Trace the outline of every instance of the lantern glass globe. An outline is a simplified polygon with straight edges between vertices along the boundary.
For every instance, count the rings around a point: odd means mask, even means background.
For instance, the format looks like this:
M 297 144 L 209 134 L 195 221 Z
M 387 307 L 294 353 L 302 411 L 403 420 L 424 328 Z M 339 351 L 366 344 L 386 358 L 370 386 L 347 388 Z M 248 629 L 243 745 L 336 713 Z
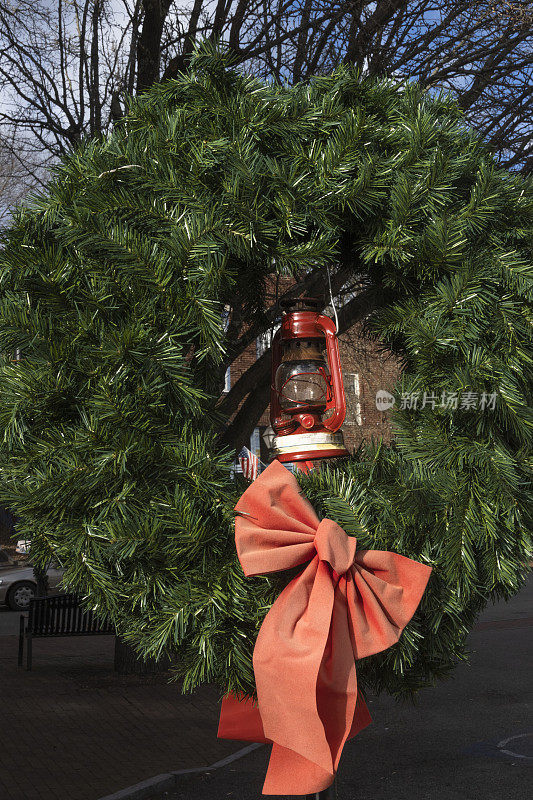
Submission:
M 286 361 L 281 364 L 276 373 L 275 382 L 275 387 L 278 394 L 281 410 L 288 410 L 300 407 L 317 409 L 326 407 L 328 384 L 324 372 L 319 371 L 319 367 L 325 368 L 324 362 L 307 361 Z

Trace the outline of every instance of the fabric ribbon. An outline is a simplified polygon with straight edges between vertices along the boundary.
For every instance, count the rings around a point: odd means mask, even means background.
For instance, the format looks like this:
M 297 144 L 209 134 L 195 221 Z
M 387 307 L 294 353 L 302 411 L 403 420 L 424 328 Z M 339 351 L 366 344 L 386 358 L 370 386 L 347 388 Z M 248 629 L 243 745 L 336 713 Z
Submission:
M 273 743 L 262 793 L 268 795 L 311 794 L 327 788 L 334 780 L 344 743 L 372 721 L 357 685 L 355 661 L 387 649 L 397 641 L 419 604 L 432 568 L 390 551 L 356 550 L 356 540 L 330 519 L 319 520 L 311 504 L 301 493 L 295 477 L 276 460 L 244 491 L 236 506 L 235 540 L 239 560 L 246 576 L 263 575 L 307 564 L 279 595 L 264 618 L 255 643 L 253 660 L 258 702 L 256 707 L 249 696 L 228 694 L 223 698 L 217 737 Z

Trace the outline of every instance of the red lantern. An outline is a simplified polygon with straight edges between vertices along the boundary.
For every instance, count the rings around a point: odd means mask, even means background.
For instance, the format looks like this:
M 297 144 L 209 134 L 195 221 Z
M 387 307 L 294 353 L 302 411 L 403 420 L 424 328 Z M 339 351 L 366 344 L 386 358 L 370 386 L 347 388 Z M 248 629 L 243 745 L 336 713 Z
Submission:
M 276 434 L 273 444 L 273 455 L 281 462 L 304 471 L 314 468 L 323 459 L 348 455 L 340 429 L 346 415 L 346 405 L 335 325 L 330 318 L 319 313 L 320 301 L 313 298 L 301 298 L 283 302 L 284 310 L 280 328 L 274 336 L 272 344 L 272 374 L 270 411 L 272 427 Z

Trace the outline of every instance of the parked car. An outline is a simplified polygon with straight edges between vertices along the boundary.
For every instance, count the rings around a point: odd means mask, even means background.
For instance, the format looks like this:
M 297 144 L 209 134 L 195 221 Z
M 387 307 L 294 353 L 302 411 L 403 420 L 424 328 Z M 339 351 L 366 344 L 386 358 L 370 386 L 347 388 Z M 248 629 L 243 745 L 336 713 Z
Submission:
M 0 550 L 0 604 L 6 604 L 11 610 L 22 611 L 28 610 L 31 598 L 35 596 L 37 585 L 34 577 L 32 564 L 28 563 L 21 565 L 16 565 L 5 551 Z M 47 574 L 50 590 L 60 594 L 66 591 L 59 586 L 65 570 L 52 560 L 47 568 Z

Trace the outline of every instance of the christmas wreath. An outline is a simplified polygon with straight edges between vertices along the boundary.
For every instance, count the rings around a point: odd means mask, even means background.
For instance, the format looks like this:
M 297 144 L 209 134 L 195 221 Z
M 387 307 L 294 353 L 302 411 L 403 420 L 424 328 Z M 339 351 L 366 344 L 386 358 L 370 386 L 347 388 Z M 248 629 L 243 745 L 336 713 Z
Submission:
M 48 189 L 16 212 L 0 255 L 0 423 L 4 432 L 0 453 L 0 501 L 21 519 L 16 536 L 32 539 L 33 558 L 45 562 L 53 552 L 66 569 L 65 585 L 84 596 L 87 605 L 112 615 L 119 631 L 144 656 L 176 655 L 175 675 L 187 691 L 206 681 L 255 695 L 252 649 L 263 618 L 292 574 L 245 578 L 235 553 L 233 508 L 246 485 L 229 477 L 233 454 L 218 449 L 213 432 L 222 422 L 214 407 L 213 388 L 225 368 L 225 334 L 220 315 L 238 289 L 251 316 L 261 317 L 265 278 L 274 270 L 287 275 L 303 268 L 334 266 L 341 250 L 364 273 L 376 301 L 364 329 L 394 351 L 404 362 L 393 414 L 394 444 L 366 443 L 352 457 L 297 481 L 319 516 L 334 520 L 364 548 L 391 550 L 434 568 L 419 608 L 396 645 L 358 665 L 360 685 L 402 696 L 445 677 L 466 654 L 467 637 L 478 614 L 490 600 L 512 597 L 523 584 L 531 555 L 531 231 L 533 200 L 532 181 L 500 169 L 483 143 L 468 129 L 453 99 L 425 94 L 415 85 L 367 78 L 344 66 L 303 86 L 273 86 L 236 72 L 229 56 L 207 43 L 195 52 L 188 72 L 132 101 L 127 115 L 110 136 L 86 143 L 64 159 Z M 452 397 L 460 391 L 496 398 L 492 406 L 469 408 L 446 403 L 401 404 L 404 396 Z

